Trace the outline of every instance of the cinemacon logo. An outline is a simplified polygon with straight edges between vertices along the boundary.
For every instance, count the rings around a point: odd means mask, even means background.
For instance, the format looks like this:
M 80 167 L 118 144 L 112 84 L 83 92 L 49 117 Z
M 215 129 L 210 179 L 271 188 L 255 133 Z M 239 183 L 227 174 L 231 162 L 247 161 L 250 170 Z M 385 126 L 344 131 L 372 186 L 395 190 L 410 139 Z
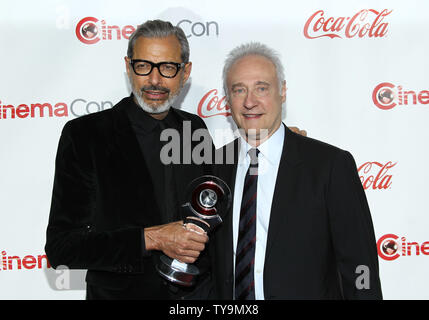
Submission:
M 67 117 L 71 115 L 75 117 L 79 117 L 88 114 L 108 109 L 112 107 L 113 103 L 109 101 L 88 101 L 82 98 L 77 98 L 68 104 L 64 102 L 50 103 L 49 102 L 23 103 L 15 105 L 0 102 L 0 120 L 5 119 L 43 118 L 48 117 Z
M 81 98 L 76 98 L 71 103 L 61 102 L 52 103 L 48 102 L 22 103 L 18 104 L 13 104 L 3 103 L 0 99 L 0 120 L 5 119 L 43 118 L 48 117 L 67 117 L 72 116 L 77 117 L 111 108 L 114 104 L 110 101 L 91 101 Z M 224 116 L 226 117 L 231 115 L 230 108 L 226 102 L 226 96 L 220 96 L 217 89 L 210 90 L 203 96 L 198 104 L 197 113 L 201 118 L 208 118 L 216 116 Z
M 429 241 L 421 243 L 415 242 L 410 242 L 404 237 L 400 237 L 394 234 L 386 234 L 380 238 L 377 242 L 377 246 L 378 254 L 382 259 L 389 261 L 395 260 L 402 256 L 410 256 L 429 255 Z
M 128 40 L 131 35 L 136 29 L 138 26 L 127 25 L 123 26 L 113 25 L 109 25 L 104 19 L 100 20 L 94 17 L 85 17 L 78 22 L 76 26 L 75 33 L 77 37 L 82 43 L 90 45 L 95 44 L 102 40 L 120 40 L 124 39 Z M 215 35 L 219 36 L 219 25 L 216 21 L 204 22 L 195 22 L 187 19 L 183 19 L 176 24 L 184 30 L 186 36 L 189 38 L 194 36 L 199 37 Z
M 0 256 L 0 271 L 5 271 L 27 269 L 35 269 L 52 268 L 45 254 L 37 255 L 38 256 L 31 255 L 27 255 L 22 257 L 15 255 L 9 255 L 6 251 L 2 250 Z
M 313 39 L 325 37 L 334 38 L 361 38 L 365 37 L 372 38 L 380 38 L 385 36 L 388 31 L 388 22 L 385 21 L 386 17 L 393 11 L 386 9 L 379 11 L 372 9 L 364 9 L 359 11 L 352 16 L 347 17 L 343 16 L 337 17 L 331 17 L 325 14 L 324 10 L 319 10 L 315 12 L 309 17 L 304 26 L 304 36 L 309 39 Z
M 421 91 L 404 89 L 403 85 L 395 85 L 391 83 L 387 82 L 383 82 L 376 86 L 373 91 L 372 95 L 372 99 L 375 105 L 379 108 L 383 110 L 389 110 L 393 108 L 398 105 L 403 106 L 413 105 L 415 106 L 420 105 L 424 105 L 429 104 L 429 90 L 423 90 Z

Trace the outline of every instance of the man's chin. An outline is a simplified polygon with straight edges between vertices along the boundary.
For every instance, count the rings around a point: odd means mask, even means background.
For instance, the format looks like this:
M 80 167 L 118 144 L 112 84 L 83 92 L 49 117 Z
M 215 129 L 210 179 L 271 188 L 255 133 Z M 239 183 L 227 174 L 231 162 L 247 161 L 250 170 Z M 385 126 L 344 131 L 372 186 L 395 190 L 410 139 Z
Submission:
M 161 103 L 152 104 L 148 103 L 139 95 L 137 95 L 134 91 L 134 96 L 137 103 L 143 110 L 151 114 L 160 114 L 165 112 L 168 111 L 171 105 L 170 100 L 167 100 Z
M 256 141 L 265 141 L 269 136 L 269 131 L 268 129 L 256 128 L 239 128 L 239 134 L 249 142 L 251 141 L 255 142 Z
M 151 110 L 152 110 L 153 113 L 158 113 L 163 112 L 162 110 L 166 111 L 165 110 L 165 109 L 170 107 L 169 100 L 157 103 L 150 103 L 144 102 L 143 105 L 147 108 Z
M 165 103 L 161 105 L 153 106 L 152 106 L 149 104 L 145 103 L 145 104 L 140 105 L 143 109 L 145 111 L 152 114 L 160 114 L 165 112 L 168 111 L 171 106 L 170 104 Z

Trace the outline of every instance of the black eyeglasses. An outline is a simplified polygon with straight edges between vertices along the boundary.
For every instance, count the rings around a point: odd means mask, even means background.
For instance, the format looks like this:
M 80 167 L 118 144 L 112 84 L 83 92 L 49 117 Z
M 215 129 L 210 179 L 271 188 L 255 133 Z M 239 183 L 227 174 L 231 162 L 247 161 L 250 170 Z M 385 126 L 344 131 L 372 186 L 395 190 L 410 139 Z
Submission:
M 185 67 L 185 63 L 166 62 L 154 63 L 150 61 L 146 60 L 136 59 L 130 59 L 130 63 L 136 75 L 144 76 L 149 75 L 152 71 L 155 66 L 161 75 L 166 78 L 174 78 L 177 74 L 181 68 Z

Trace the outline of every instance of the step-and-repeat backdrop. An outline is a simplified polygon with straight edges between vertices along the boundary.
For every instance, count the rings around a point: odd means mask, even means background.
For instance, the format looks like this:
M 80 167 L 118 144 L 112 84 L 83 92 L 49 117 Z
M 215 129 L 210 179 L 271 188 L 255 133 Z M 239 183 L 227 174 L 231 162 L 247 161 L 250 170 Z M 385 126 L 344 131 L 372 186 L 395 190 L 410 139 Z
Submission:
M 287 92 L 285 123 L 307 130 L 309 136 L 348 150 L 354 155 L 361 180 L 370 205 L 378 247 L 382 287 L 385 299 L 429 299 L 429 261 L 428 174 L 425 169 L 429 160 L 428 144 L 429 138 L 429 37 L 428 2 L 415 0 L 351 1 L 284 1 L 270 0 L 210 1 L 194 0 L 172 1 L 109 0 L 97 1 L 6 1 L 0 4 L 0 299 L 83 299 L 85 295 L 85 270 L 52 270 L 44 252 L 45 234 L 50 205 L 56 149 L 63 125 L 71 119 L 110 108 L 130 92 L 124 65 L 128 38 L 137 26 L 147 20 L 160 18 L 182 27 L 190 42 L 193 70 L 178 107 L 204 118 L 219 148 L 232 137 L 233 123 L 222 90 L 221 72 L 225 55 L 234 47 L 247 41 L 260 41 L 280 52 L 286 70 Z M 214 129 L 225 129 L 223 134 L 214 135 Z

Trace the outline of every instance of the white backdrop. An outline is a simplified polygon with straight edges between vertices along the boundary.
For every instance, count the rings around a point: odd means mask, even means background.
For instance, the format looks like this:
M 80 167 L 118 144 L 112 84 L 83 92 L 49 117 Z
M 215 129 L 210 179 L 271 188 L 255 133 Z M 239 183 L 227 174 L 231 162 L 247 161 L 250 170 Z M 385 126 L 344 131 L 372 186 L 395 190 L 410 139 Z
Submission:
M 126 54 L 127 38 L 134 27 L 149 19 L 160 18 L 181 26 L 189 37 L 193 67 L 191 79 L 185 90 L 180 108 L 203 117 L 212 133 L 215 128 L 231 129 L 232 125 L 222 90 L 221 69 L 227 52 L 243 42 L 260 41 L 276 49 L 281 55 L 285 66 L 288 91 L 284 123 L 306 129 L 309 136 L 348 150 L 354 155 L 370 206 L 379 248 L 380 273 L 384 297 L 388 299 L 428 299 L 429 238 L 426 199 L 428 174 L 424 169 L 429 160 L 426 142 L 429 138 L 429 129 L 426 124 L 429 114 L 429 37 L 428 2 L 415 0 L 345 1 L 253 1 L 205 1 L 199 0 L 177 1 L 116 1 L 5 1 L 0 4 L 0 299 L 82 299 L 85 295 L 84 271 L 54 271 L 49 265 L 44 254 L 45 233 L 50 205 L 56 149 L 61 129 L 67 121 L 87 113 L 109 108 L 129 93 L 123 58 Z M 98 27 L 95 37 L 85 39 L 80 27 L 92 22 Z M 214 137 L 218 148 L 232 136 Z M 382 249 L 389 242 L 395 246 L 391 252 Z

